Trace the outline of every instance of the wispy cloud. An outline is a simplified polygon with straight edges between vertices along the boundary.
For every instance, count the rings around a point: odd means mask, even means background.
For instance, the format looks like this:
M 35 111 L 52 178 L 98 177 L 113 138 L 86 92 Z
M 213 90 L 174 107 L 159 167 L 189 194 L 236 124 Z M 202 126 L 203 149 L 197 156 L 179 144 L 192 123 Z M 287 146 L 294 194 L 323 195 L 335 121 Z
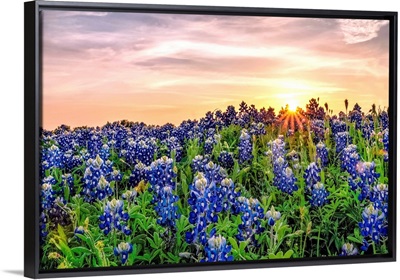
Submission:
M 388 25 L 389 21 L 385 20 L 369 20 L 347 19 L 338 19 L 339 25 L 344 37 L 344 41 L 348 44 L 354 44 L 367 41 L 377 37 L 380 30 L 382 26 Z

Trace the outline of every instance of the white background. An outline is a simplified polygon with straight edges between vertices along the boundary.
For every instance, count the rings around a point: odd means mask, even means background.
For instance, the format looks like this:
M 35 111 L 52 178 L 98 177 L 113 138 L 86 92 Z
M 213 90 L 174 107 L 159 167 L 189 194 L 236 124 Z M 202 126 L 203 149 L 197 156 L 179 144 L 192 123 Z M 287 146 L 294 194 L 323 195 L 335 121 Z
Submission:
M 0 261 L 0 279 L 10 279 L 21 278 L 23 274 L 23 113 L 23 15 L 23 0 L 9 0 L 1 2 L 0 64 L 1 69 L 0 80 L 0 148 Z M 398 278 L 400 267 L 400 263 L 381 263 L 377 264 L 366 264 L 331 266 L 284 268 L 203 272 L 118 276 L 119 279 L 152 279 L 156 277 L 178 280 L 192 278 L 227 279 L 288 279 L 292 278 L 297 280 L 304 279 L 310 280 L 315 279 L 389 279 Z M 228 1 L 218 0 L 197 0 L 191 1 L 177 0 L 163 1 L 144 0 L 138 1 L 130 0 L 109 0 L 104 2 L 150 3 L 157 4 L 178 4 L 261 7 L 339 9 L 399 11 L 400 1 L 394 0 L 357 1 L 343 0 L 330 1 L 294 0 L 266 1 L 258 0 L 232 0 Z M 103 279 L 111 279 L 111 277 L 103 277 Z

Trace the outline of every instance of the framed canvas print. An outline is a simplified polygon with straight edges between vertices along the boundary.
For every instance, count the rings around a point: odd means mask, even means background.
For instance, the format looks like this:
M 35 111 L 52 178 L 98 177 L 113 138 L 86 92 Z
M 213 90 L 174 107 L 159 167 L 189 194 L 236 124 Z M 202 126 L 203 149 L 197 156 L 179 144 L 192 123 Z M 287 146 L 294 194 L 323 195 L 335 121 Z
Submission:
M 25 4 L 25 276 L 33 278 L 248 268 L 394 261 L 396 257 L 396 216 L 397 12 L 346 11 L 91 3 L 33 1 Z

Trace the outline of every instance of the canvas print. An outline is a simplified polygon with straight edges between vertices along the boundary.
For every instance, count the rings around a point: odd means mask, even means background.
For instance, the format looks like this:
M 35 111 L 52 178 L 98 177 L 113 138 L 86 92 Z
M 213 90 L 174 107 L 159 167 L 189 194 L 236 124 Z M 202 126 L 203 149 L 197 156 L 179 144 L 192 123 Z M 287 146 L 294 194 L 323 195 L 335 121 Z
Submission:
M 40 270 L 45 271 L 61 269 L 181 264 L 209 262 L 264 261 L 275 259 L 322 257 L 346 257 L 387 253 L 388 203 L 389 109 L 389 20 L 170 14 L 42 10 L 41 14 L 42 74 L 42 121 L 40 135 Z

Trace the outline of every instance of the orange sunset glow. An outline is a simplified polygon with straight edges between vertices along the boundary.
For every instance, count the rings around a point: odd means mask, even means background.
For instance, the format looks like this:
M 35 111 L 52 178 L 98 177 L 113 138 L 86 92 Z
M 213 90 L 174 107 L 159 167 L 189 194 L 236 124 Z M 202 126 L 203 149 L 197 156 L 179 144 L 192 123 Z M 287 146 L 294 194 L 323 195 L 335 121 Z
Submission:
M 374 102 L 378 108 L 388 107 L 389 24 L 384 20 L 365 20 L 230 16 L 86 12 L 46 10 L 42 11 L 43 39 L 43 128 L 53 129 L 62 124 L 72 126 L 100 126 L 109 121 L 128 120 L 160 125 L 169 122 L 177 125 L 187 119 L 198 119 L 207 112 L 233 105 L 237 108 L 242 100 L 249 104 L 254 104 L 258 109 L 271 106 L 277 112 L 287 104 L 289 111 L 294 112 L 298 106 L 304 108 L 310 99 L 319 97 L 321 105 L 327 102 L 334 113 L 345 111 L 344 100 L 348 99 L 350 109 L 357 102 L 366 112 Z

